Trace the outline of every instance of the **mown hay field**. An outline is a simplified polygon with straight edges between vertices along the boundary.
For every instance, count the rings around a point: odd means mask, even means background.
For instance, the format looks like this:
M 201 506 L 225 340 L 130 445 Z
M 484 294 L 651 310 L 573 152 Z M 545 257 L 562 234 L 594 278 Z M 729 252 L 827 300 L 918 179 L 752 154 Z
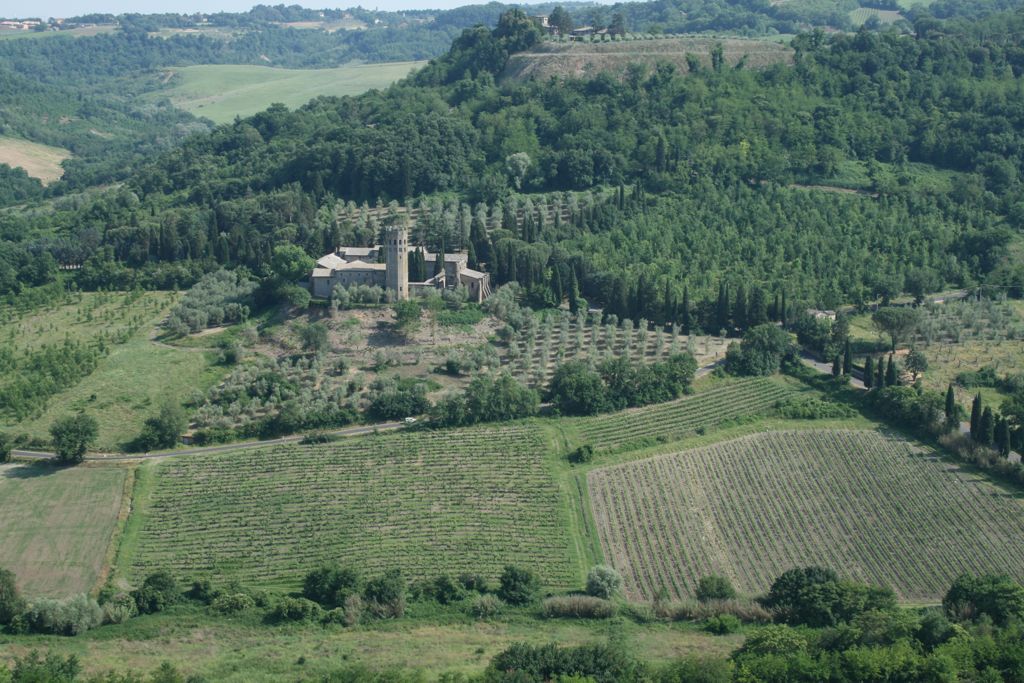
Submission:
M 771 431 L 696 449 L 590 471 L 588 483 L 598 535 L 607 561 L 623 574 L 629 598 L 649 601 L 662 586 L 674 597 L 691 596 L 699 577 L 714 574 L 728 576 L 741 593 L 756 594 L 766 591 L 775 577 L 794 566 L 819 565 L 833 568 L 843 576 L 890 586 L 906 601 L 937 601 L 960 572 L 1005 572 L 1019 580 L 1024 578 L 1024 509 L 1020 500 L 979 476 L 965 472 L 915 443 L 871 430 Z
M 352 65 L 326 69 L 289 69 L 252 65 L 198 65 L 174 68 L 167 88 L 159 91 L 156 95 L 168 97 L 175 106 L 218 123 L 231 122 L 237 116 L 249 116 L 265 109 L 273 103 L 282 103 L 294 109 L 319 96 L 333 96 L 356 95 L 373 88 L 384 88 L 422 66 L 423 62 L 396 62 L 391 63 Z
M 296 588 L 307 571 L 329 560 L 356 567 L 370 576 L 397 567 L 409 578 L 430 578 L 445 573 L 478 572 L 495 580 L 505 564 L 512 563 L 536 570 L 546 586 L 565 588 L 577 585 L 582 576 L 567 529 L 567 516 L 556 481 L 543 461 L 546 445 L 539 430 L 526 426 L 389 434 L 313 446 L 292 445 L 215 455 L 178 457 L 159 464 L 149 499 L 136 502 L 138 537 L 127 561 L 134 579 L 163 566 L 182 577 L 209 576 L 218 581 L 236 579 L 249 586 Z
M 37 178 L 45 185 L 60 179 L 63 174 L 62 162 L 71 157 L 71 153 L 66 149 L 6 136 L 0 136 L 0 163 L 5 163 L 12 167 L 22 167 L 29 176 Z
M 92 590 L 98 582 L 106 560 L 120 510 L 127 469 L 115 467 L 83 467 L 59 469 L 48 466 L 11 464 L 0 467 L 0 566 L 15 573 L 19 587 L 27 596 L 63 597 Z

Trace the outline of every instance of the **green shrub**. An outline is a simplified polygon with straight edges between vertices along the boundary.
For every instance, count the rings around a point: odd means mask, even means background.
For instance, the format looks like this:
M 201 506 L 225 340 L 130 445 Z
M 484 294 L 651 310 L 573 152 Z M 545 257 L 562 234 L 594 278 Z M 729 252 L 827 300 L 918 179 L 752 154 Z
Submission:
M 475 597 L 469 608 L 469 612 L 475 619 L 488 619 L 497 616 L 501 611 L 505 604 L 501 599 L 492 594 L 482 594 Z
M 965 574 L 958 577 L 954 582 L 943 599 L 943 606 L 947 614 L 954 619 L 976 619 L 985 614 L 998 624 L 1003 625 L 1012 620 L 1024 618 L 1024 588 L 1005 575 L 988 575 L 974 576 Z
M 25 605 L 19 594 L 16 584 L 16 578 L 14 574 L 8 570 L 4 569 L 0 569 L 0 626 L 9 624 L 18 615 L 24 610 Z
M 592 461 L 594 453 L 593 447 L 589 444 L 584 444 L 570 453 L 568 457 L 570 462 L 578 464 L 585 464 Z
M 346 625 L 346 614 L 344 608 L 339 607 L 324 612 L 320 622 L 324 624 L 333 624 Z
M 615 596 L 621 588 L 622 582 L 621 578 L 617 571 L 613 568 L 605 565 L 598 565 L 591 568 L 588 574 L 586 584 L 586 591 L 588 595 L 604 599 L 609 599 Z
M 711 575 L 700 578 L 696 590 L 696 598 L 701 602 L 706 602 L 712 600 L 730 600 L 736 598 L 736 592 L 728 578 L 716 575 Z
M 447 605 L 465 598 L 465 592 L 462 586 L 448 575 L 443 575 L 436 578 L 432 583 L 432 593 L 435 600 L 441 604 Z
M 741 627 L 741 621 L 735 616 L 728 614 L 724 614 L 708 618 L 703 625 L 704 630 L 717 635 L 724 635 L 736 632 Z
M 363 583 L 362 578 L 357 570 L 332 564 L 327 564 L 306 574 L 303 584 L 303 596 L 328 608 L 338 607 L 342 606 L 349 595 L 361 593 Z
M 193 582 L 192 586 L 186 595 L 189 599 L 209 605 L 221 593 L 213 587 L 209 579 L 198 579 Z
M 104 618 L 104 612 L 97 602 L 86 595 L 82 594 L 63 600 L 40 599 L 34 602 L 24 614 L 29 630 L 39 633 L 74 636 L 101 625 Z
M 535 601 L 539 588 L 539 580 L 531 571 L 519 568 L 512 565 L 506 565 L 500 579 L 500 586 L 498 592 L 498 596 L 507 603 L 513 605 L 524 605 Z
M 367 607 L 378 617 L 400 617 L 404 614 L 406 585 L 401 573 L 398 569 L 388 571 L 384 575 L 368 581 L 363 593 L 363 597 L 368 603 Z
M 117 593 L 102 603 L 103 615 L 103 623 L 121 624 L 138 615 L 138 610 L 137 605 L 133 597 L 127 593 Z
M 569 596 L 558 596 L 545 599 L 542 604 L 542 615 L 547 618 L 571 618 L 604 619 L 609 618 L 615 615 L 615 605 L 608 600 L 587 595 L 571 595 Z
M 244 593 L 222 594 L 212 601 L 211 608 L 218 613 L 227 615 L 234 614 L 245 610 L 254 608 L 256 604 L 252 597 Z
M 468 573 L 463 573 L 458 576 L 458 581 L 465 590 L 470 591 L 474 591 L 480 593 L 484 593 L 488 592 L 489 588 L 488 580 L 482 574 Z
M 269 619 L 274 622 L 306 622 L 320 619 L 323 611 L 319 604 L 304 598 L 283 597 L 277 602 L 269 615 Z
M 183 597 L 176 580 L 171 573 L 165 570 L 159 570 L 146 577 L 141 587 L 132 593 L 141 614 L 154 613 L 164 610 L 169 606 L 178 603 Z

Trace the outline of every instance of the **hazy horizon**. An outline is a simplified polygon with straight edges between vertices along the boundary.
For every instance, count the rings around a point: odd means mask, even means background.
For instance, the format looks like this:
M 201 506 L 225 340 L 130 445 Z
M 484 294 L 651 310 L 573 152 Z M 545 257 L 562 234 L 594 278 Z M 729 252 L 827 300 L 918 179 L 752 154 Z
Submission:
M 488 0 L 390 0 L 378 3 L 352 1 L 338 5 L 325 2 L 295 2 L 291 0 L 267 0 L 262 3 L 249 0 L 219 0 L 212 2 L 205 0 L 42 0 L 29 6 L 6 8 L 0 11 L 0 16 L 11 17 L 66 17 L 97 13 L 108 13 L 113 14 L 132 13 L 149 14 L 153 13 L 238 12 L 246 11 L 257 4 L 296 4 L 314 9 L 331 8 L 345 8 L 360 5 L 368 9 L 391 11 L 418 9 L 448 9 L 469 4 L 483 4 Z M 538 0 L 517 3 L 520 4 L 537 4 Z

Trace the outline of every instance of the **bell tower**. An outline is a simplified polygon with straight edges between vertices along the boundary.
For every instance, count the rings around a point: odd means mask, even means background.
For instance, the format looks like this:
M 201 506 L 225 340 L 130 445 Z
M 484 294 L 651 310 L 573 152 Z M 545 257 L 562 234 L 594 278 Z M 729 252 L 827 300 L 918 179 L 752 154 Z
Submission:
M 385 230 L 386 276 L 386 289 L 393 294 L 396 300 L 405 300 L 409 299 L 408 274 L 408 231 L 403 227 L 392 227 Z

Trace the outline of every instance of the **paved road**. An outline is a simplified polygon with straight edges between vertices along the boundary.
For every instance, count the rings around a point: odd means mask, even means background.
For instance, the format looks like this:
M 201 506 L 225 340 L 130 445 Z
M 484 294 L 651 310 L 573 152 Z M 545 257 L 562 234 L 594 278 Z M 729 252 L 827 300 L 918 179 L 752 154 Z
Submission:
M 306 437 L 303 433 L 279 438 L 201 447 L 194 447 L 156 453 L 135 454 L 113 453 L 98 453 L 85 456 L 85 461 L 125 461 L 168 458 L 186 455 L 215 453 L 298 442 Z M 354 436 L 368 434 L 377 431 L 387 431 L 400 428 L 404 424 L 399 422 L 387 422 L 347 428 L 326 432 L 332 435 L 343 436 Z M 56 458 L 56 454 L 51 452 L 20 450 L 12 450 L 12 456 L 25 460 L 47 460 Z

